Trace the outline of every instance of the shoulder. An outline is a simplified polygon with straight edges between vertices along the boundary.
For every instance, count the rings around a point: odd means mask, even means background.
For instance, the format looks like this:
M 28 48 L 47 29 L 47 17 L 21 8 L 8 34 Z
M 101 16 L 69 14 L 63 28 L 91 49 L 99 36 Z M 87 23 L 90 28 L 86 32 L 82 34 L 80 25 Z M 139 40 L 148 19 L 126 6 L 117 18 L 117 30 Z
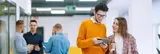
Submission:
M 111 35 L 107 37 L 109 38 L 111 42 L 114 42 L 114 34 Z
M 23 38 L 21 36 L 15 35 L 14 40 L 19 40 Z
M 43 40 L 43 36 L 39 35 L 41 34 L 36 33 L 36 37 L 40 39 L 41 40 Z
M 66 43 L 70 44 L 70 42 L 67 37 L 68 36 L 62 35 L 61 37 L 63 38 Z
M 103 23 L 101 24 L 105 27 L 107 26 Z
M 58 38 L 56 35 L 54 35 L 49 38 L 53 40 L 54 38 L 54 40 Z
M 136 40 L 134 36 L 132 34 L 128 34 L 129 41 L 130 40 L 134 40 L 132 41 Z
M 40 38 L 44 37 L 39 34 L 39 33 L 35 33 L 35 36 Z
M 80 26 L 85 27 L 87 27 L 91 25 L 92 24 L 92 20 L 90 19 L 86 19 L 88 20 L 83 20 L 81 24 L 80 25 Z
M 40 34 L 36 33 L 37 36 L 42 37 Z
M 104 26 L 106 25 L 104 23 L 100 23 Z
M 85 19 L 87 20 L 83 20 L 82 23 L 83 24 L 85 24 L 91 22 L 91 19 Z
M 102 25 L 102 27 L 106 28 L 106 26 L 103 22 Z
M 90 22 L 91 20 L 92 19 L 88 19 L 81 21 L 85 23 L 86 22 Z
M 26 33 L 24 33 L 23 36 L 25 39 L 28 38 L 28 37 L 30 33 L 28 32 Z
M 31 33 L 29 32 L 25 33 L 22 35 L 25 36 Z

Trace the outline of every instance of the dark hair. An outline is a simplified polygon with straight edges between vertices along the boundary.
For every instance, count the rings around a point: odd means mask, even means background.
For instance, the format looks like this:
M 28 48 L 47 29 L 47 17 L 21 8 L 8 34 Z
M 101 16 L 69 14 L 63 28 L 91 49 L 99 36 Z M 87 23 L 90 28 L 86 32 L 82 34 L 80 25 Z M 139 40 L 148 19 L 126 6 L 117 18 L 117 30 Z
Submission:
M 62 25 L 58 23 L 56 24 L 55 24 L 53 28 L 58 29 L 62 29 Z
M 24 23 L 24 21 L 23 20 L 19 20 L 17 21 L 16 22 L 16 26 L 23 25 Z
M 119 28 L 118 29 L 118 33 L 119 33 L 124 37 L 128 36 L 128 32 L 127 21 L 124 17 L 115 17 L 117 18 L 114 18 L 118 20 L 118 24 Z
M 37 21 L 35 20 L 31 20 L 30 23 L 33 22 L 37 23 Z
M 107 12 L 108 10 L 108 8 L 106 4 L 102 3 L 98 4 L 95 6 L 95 12 L 99 11 L 100 10 Z

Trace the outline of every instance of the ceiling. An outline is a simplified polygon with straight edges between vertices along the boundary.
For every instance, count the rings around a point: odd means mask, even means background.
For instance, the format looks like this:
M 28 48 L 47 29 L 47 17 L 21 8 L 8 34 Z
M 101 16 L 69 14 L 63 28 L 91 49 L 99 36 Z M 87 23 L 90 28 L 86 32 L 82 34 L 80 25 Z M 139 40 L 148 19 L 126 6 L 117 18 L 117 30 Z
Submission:
M 63 16 L 61 15 L 66 16 L 78 15 L 82 15 L 91 14 L 92 13 L 91 9 L 90 11 L 78 11 L 74 10 L 74 11 L 67 10 L 68 8 L 68 6 L 70 6 L 74 9 L 77 7 L 88 7 L 94 9 L 94 6 L 99 3 L 105 3 L 106 4 L 110 1 L 112 0 L 98 0 L 94 2 L 88 2 L 90 1 L 86 2 L 81 2 L 78 0 L 65 0 L 62 2 L 52 2 L 54 1 L 50 2 L 52 1 L 38 0 L 32 0 L 32 16 Z M 65 14 L 51 14 L 51 11 L 39 11 L 35 10 L 38 8 L 51 8 L 53 10 L 65 10 Z

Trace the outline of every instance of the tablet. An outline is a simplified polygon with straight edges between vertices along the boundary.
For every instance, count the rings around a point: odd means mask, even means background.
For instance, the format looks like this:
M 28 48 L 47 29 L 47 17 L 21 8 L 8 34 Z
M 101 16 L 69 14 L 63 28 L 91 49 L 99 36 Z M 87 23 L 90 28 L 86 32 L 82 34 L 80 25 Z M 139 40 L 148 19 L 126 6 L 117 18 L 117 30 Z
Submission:
M 111 40 L 108 38 L 99 38 L 96 40 L 102 40 L 103 42 L 101 43 L 107 43 Z

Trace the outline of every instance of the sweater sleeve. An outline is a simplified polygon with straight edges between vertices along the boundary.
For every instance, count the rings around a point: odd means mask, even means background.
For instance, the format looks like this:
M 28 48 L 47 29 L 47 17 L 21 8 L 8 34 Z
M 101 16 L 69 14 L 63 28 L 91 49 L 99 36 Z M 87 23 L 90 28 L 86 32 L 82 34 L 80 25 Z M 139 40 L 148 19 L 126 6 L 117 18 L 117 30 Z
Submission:
M 80 48 L 86 48 L 91 46 L 94 45 L 93 40 L 92 42 L 92 38 L 88 39 L 85 39 L 86 35 L 86 31 L 88 31 L 86 29 L 85 22 L 84 20 L 80 26 L 77 40 L 77 46 Z

